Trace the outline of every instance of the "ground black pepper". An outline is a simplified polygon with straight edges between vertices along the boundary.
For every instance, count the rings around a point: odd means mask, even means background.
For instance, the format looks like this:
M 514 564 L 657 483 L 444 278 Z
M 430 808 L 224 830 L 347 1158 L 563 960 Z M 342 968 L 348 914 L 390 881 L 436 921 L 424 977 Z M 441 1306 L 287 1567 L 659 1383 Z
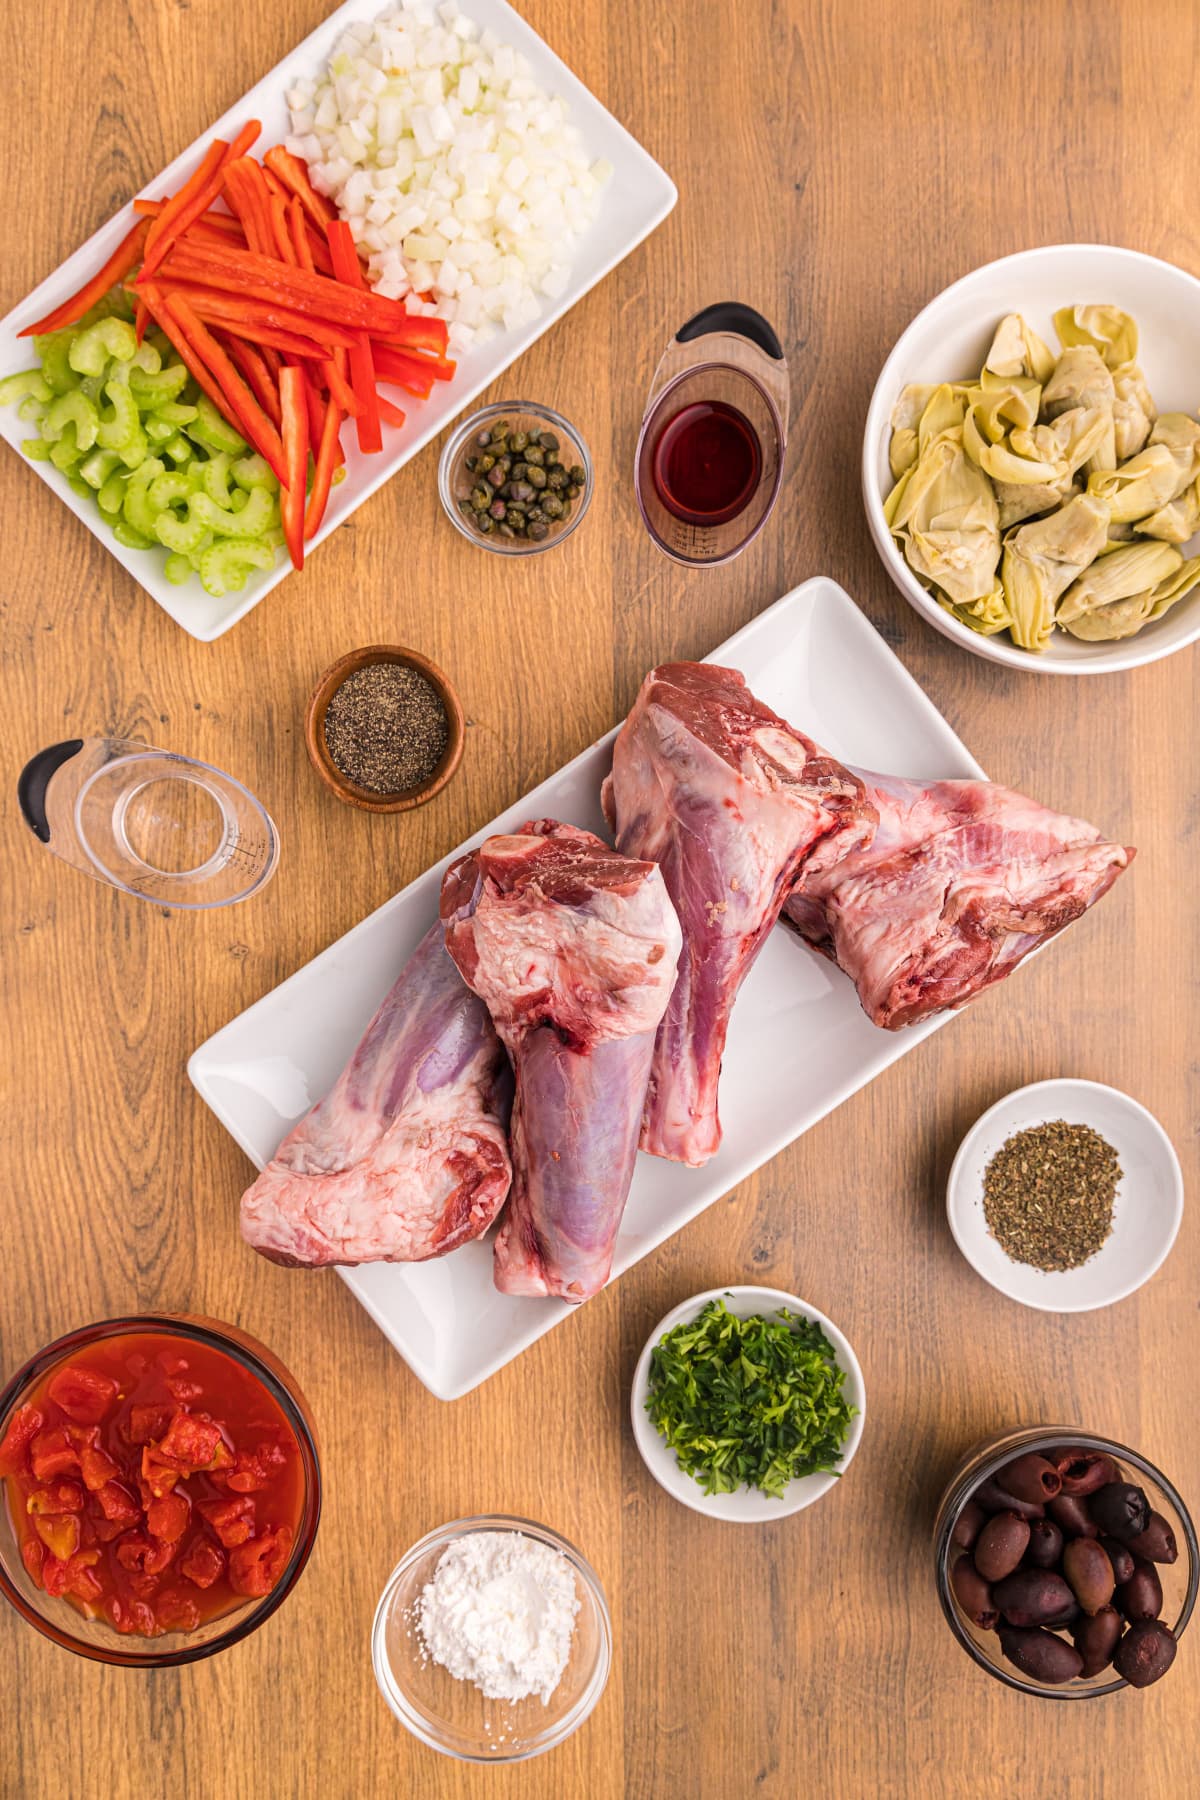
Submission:
M 343 775 L 373 793 L 393 795 L 407 792 L 428 781 L 445 751 L 449 729 L 441 697 L 422 673 L 402 663 L 369 663 L 349 675 L 329 700 L 324 722 L 325 743 L 332 761 Z
M 1111 1232 L 1114 1199 L 1122 1171 L 1114 1148 L 1092 1128 L 1057 1120 L 1025 1129 L 1008 1139 L 987 1165 L 983 1185 L 984 1214 L 989 1229 L 1010 1258 L 1045 1271 L 1061 1271 L 1081 1266 L 1101 1248 Z

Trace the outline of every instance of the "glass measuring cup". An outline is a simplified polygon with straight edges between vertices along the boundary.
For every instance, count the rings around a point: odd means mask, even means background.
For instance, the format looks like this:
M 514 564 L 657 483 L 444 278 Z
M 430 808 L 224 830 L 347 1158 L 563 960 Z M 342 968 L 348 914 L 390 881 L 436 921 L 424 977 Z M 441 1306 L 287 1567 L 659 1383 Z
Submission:
M 678 330 L 660 361 L 650 389 L 635 456 L 635 487 L 641 515 L 654 542 L 672 560 L 690 566 L 716 566 L 737 556 L 761 530 L 775 503 L 781 482 L 789 404 L 788 372 L 781 345 L 771 325 L 755 310 L 737 301 L 707 306 Z
M 17 782 L 21 814 L 38 839 L 70 866 L 133 895 L 173 909 L 200 910 L 244 900 L 264 885 L 275 870 L 279 853 L 278 833 L 266 809 L 241 783 L 209 765 L 135 741 L 102 737 L 71 740 L 44 748 L 27 763 Z

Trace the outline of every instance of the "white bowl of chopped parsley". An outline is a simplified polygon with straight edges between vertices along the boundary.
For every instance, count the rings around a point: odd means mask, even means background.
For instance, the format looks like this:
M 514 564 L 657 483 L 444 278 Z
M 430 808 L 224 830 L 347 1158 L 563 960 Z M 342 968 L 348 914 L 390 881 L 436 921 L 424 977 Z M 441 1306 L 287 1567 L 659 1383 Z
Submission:
M 947 1216 L 956 1243 L 977 1273 L 1009 1298 L 1045 1312 L 1079 1312 L 1107 1306 L 1134 1292 L 1160 1268 L 1174 1243 L 1183 1214 L 1184 1191 L 1179 1159 L 1163 1127 L 1139 1102 L 1113 1088 L 1089 1080 L 1061 1078 L 1031 1084 L 1004 1097 L 982 1115 L 960 1143 L 947 1183 Z
M 797 1297 L 771 1287 L 717 1288 L 687 1299 L 661 1319 L 644 1346 L 633 1376 L 631 1407 L 635 1442 L 651 1474 L 672 1497 L 709 1517 L 737 1522 L 770 1522 L 807 1508 L 836 1485 L 856 1453 L 863 1431 L 866 1400 L 862 1373 L 850 1344 L 830 1319 Z

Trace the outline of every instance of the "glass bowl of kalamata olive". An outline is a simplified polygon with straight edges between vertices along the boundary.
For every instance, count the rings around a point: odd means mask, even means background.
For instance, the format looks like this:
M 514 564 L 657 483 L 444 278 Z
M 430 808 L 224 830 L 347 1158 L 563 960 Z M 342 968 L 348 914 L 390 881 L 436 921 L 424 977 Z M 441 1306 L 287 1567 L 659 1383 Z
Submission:
M 1038 1427 L 1001 1433 L 968 1451 L 955 1470 L 939 1504 L 934 1534 L 937 1589 L 944 1614 L 961 1647 L 988 1673 L 1019 1691 L 1062 1700 L 1090 1698 L 1152 1683 L 1168 1672 L 1196 1601 L 1200 1566 L 1195 1529 L 1185 1504 L 1166 1476 L 1139 1454 L 1112 1440 L 1068 1427 Z
M 444 445 L 439 465 L 439 495 L 445 512 L 457 529 L 474 544 L 501 555 L 531 555 L 558 545 L 579 526 L 590 504 L 594 483 L 593 461 L 581 434 L 566 419 L 546 406 L 522 400 L 488 405 L 461 423 Z

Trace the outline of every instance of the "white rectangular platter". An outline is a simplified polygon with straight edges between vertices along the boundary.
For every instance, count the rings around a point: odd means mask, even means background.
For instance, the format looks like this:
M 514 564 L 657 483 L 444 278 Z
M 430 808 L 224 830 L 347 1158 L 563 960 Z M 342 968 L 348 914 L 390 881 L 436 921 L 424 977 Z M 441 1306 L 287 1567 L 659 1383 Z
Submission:
M 741 991 L 732 1021 L 719 1094 L 725 1137 L 719 1154 L 700 1170 L 640 1156 L 612 1267 L 615 1279 L 927 1036 L 943 1019 L 892 1035 L 873 1027 L 861 1011 L 851 982 L 782 927 L 772 933 Z M 437 913 L 441 876 L 453 855 L 531 818 L 554 817 L 606 834 L 599 799 L 615 731 L 584 752 L 202 1045 L 188 1062 L 191 1081 L 258 1168 L 266 1164 L 284 1134 L 331 1086 L 386 991 Z M 982 776 L 982 771 L 932 703 L 841 588 L 825 577 L 805 582 L 717 648 L 707 660 L 737 667 L 761 698 L 838 757 L 860 766 L 921 778 Z M 576 1310 L 561 1302 L 504 1296 L 492 1285 L 490 1240 L 483 1239 L 437 1261 L 416 1265 L 379 1264 L 338 1271 L 426 1387 L 445 1400 L 464 1395 Z
M 462 11 L 527 57 L 538 83 L 567 102 L 591 159 L 607 159 L 613 168 L 597 219 L 574 253 L 569 286 L 526 327 L 498 333 L 460 358 L 454 381 L 437 384 L 426 402 L 395 392 L 407 416 L 403 428 L 384 427 L 383 454 L 362 457 L 349 430 L 343 432 L 348 477 L 333 489 L 323 524 L 309 548 L 313 549 L 462 411 L 524 351 L 634 249 L 672 210 L 678 193 L 666 174 L 505 0 L 462 0 Z M 213 137 L 231 139 L 248 119 L 258 118 L 264 127 L 255 153 L 284 140 L 290 130 L 285 95 L 296 80 L 318 74 L 347 25 L 373 19 L 388 9 L 388 0 L 347 0 L 144 190 L 151 198 L 172 194 L 193 171 Z M 220 637 L 292 571 L 284 556 L 272 570 L 252 576 L 241 591 L 216 599 L 206 594 L 197 578 L 176 587 L 163 575 L 164 552 L 129 550 L 117 543 L 96 506 L 76 496 L 52 464 L 28 464 L 176 622 L 202 642 Z M 34 365 L 33 347 L 16 332 L 63 302 L 101 267 L 134 223 L 132 200 L 0 322 L 0 377 Z M 17 451 L 34 430 L 10 407 L 0 409 L 0 435 Z

